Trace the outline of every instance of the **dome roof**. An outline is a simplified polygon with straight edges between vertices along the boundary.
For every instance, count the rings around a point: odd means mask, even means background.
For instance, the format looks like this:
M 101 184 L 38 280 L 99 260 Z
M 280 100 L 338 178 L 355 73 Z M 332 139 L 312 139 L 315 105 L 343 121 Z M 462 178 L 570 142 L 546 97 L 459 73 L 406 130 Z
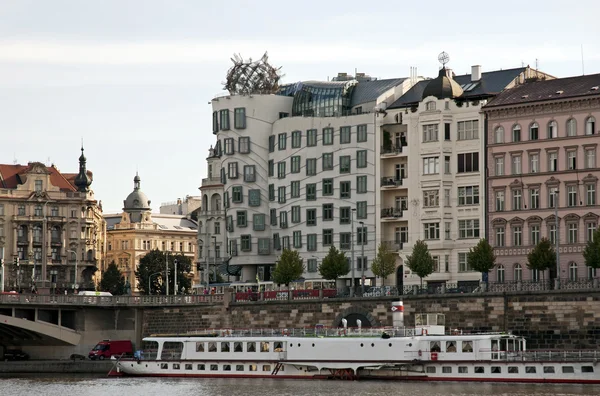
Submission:
M 140 177 L 136 174 L 134 181 L 134 191 L 130 193 L 127 197 L 124 202 L 124 211 L 133 210 L 141 211 L 142 210 L 151 210 L 150 205 L 151 202 L 146 195 L 140 189 Z
M 452 71 L 443 67 L 440 71 L 438 77 L 430 81 L 425 88 L 423 92 L 422 99 L 423 99 L 429 96 L 433 96 L 439 99 L 452 99 L 460 96 L 463 94 L 463 90 L 459 84 L 452 79 Z

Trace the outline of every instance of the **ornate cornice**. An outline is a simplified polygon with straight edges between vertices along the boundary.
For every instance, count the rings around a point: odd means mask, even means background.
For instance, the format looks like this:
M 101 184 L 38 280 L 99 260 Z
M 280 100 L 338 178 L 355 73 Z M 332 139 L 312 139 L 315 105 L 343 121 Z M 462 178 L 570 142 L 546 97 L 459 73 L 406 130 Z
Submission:
M 556 115 L 563 112 L 573 114 L 571 113 L 587 112 L 591 109 L 600 108 L 600 99 L 596 94 L 592 97 L 558 99 L 551 102 L 546 102 L 515 104 L 497 108 L 484 108 L 483 111 L 487 114 L 488 120 L 495 120 L 508 119 L 520 117 L 531 116 Z

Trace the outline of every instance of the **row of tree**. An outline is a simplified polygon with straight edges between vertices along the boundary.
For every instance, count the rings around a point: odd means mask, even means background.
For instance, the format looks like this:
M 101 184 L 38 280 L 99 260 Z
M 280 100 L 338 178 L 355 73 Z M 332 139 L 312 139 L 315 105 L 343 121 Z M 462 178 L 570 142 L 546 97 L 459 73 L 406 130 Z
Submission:
M 167 280 L 165 268 L 169 271 L 169 289 L 174 291 L 176 277 L 179 295 L 191 288 L 190 272 L 192 263 L 190 258 L 183 255 L 171 255 L 154 249 L 143 257 L 135 273 L 139 292 L 143 294 L 166 294 Z M 286 286 L 301 277 L 305 271 L 304 261 L 297 250 L 284 249 L 277 261 L 272 276 L 275 283 Z M 436 271 L 435 262 L 425 241 L 418 240 L 413 247 L 412 254 L 406 258 L 406 266 L 419 277 L 422 285 L 423 279 Z M 352 270 L 345 252 L 338 250 L 335 246 L 331 246 L 329 252 L 318 267 L 318 271 L 323 279 L 335 281 Z M 532 270 L 544 271 L 549 269 L 552 277 L 556 277 L 556 255 L 552 245 L 548 239 L 543 238 L 528 255 L 527 267 Z M 467 253 L 467 266 L 474 271 L 486 274 L 494 268 L 496 260 L 492 247 L 486 239 L 482 239 Z M 383 243 L 378 246 L 378 252 L 371 264 L 371 272 L 384 280 L 396 270 L 396 255 Z M 114 296 L 126 293 L 127 285 L 124 277 L 113 261 L 103 273 L 99 290 L 111 292 Z M 600 268 L 600 227 L 588 242 L 583 254 L 585 264 L 592 268 Z M 177 273 L 175 273 L 175 261 L 177 261 Z M 220 277 L 216 281 L 223 281 Z

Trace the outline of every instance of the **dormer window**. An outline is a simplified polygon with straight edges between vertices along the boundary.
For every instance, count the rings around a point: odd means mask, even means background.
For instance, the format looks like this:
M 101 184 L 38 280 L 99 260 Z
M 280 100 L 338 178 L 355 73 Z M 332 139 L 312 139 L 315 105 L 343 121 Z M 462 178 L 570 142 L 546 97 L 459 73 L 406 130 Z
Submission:
M 43 181 L 41 180 L 35 180 L 35 192 L 41 192 L 43 188 Z
M 426 111 L 431 111 L 436 110 L 436 102 L 434 101 L 430 101 L 426 103 Z

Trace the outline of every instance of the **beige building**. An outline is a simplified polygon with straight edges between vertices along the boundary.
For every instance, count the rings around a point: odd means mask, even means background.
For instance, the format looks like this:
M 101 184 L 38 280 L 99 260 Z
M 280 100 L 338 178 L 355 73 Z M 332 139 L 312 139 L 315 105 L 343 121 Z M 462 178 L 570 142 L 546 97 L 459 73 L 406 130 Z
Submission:
M 150 206 L 151 202 L 140 188 L 140 178 L 137 174 L 134 179 L 134 189 L 125 200 L 122 214 L 105 215 L 107 226 L 107 243 L 106 266 L 114 261 L 134 290 L 136 283 L 135 272 L 141 258 L 154 249 L 185 255 L 195 262 L 197 248 L 197 223 L 183 215 L 153 214 Z M 192 265 L 192 276 L 196 277 L 195 265 Z
M 66 288 L 95 289 L 97 271 L 102 265 L 106 228 L 102 213 L 101 203 L 95 200 L 93 191 L 89 188 L 92 182 L 92 173 L 86 170 L 86 160 L 82 150 L 78 174 L 61 173 L 55 165 L 47 166 L 39 162 L 32 162 L 27 165 L 16 165 L 0 164 L 0 258 L 4 259 L 2 290 L 36 289 L 40 292 L 48 292 Z

